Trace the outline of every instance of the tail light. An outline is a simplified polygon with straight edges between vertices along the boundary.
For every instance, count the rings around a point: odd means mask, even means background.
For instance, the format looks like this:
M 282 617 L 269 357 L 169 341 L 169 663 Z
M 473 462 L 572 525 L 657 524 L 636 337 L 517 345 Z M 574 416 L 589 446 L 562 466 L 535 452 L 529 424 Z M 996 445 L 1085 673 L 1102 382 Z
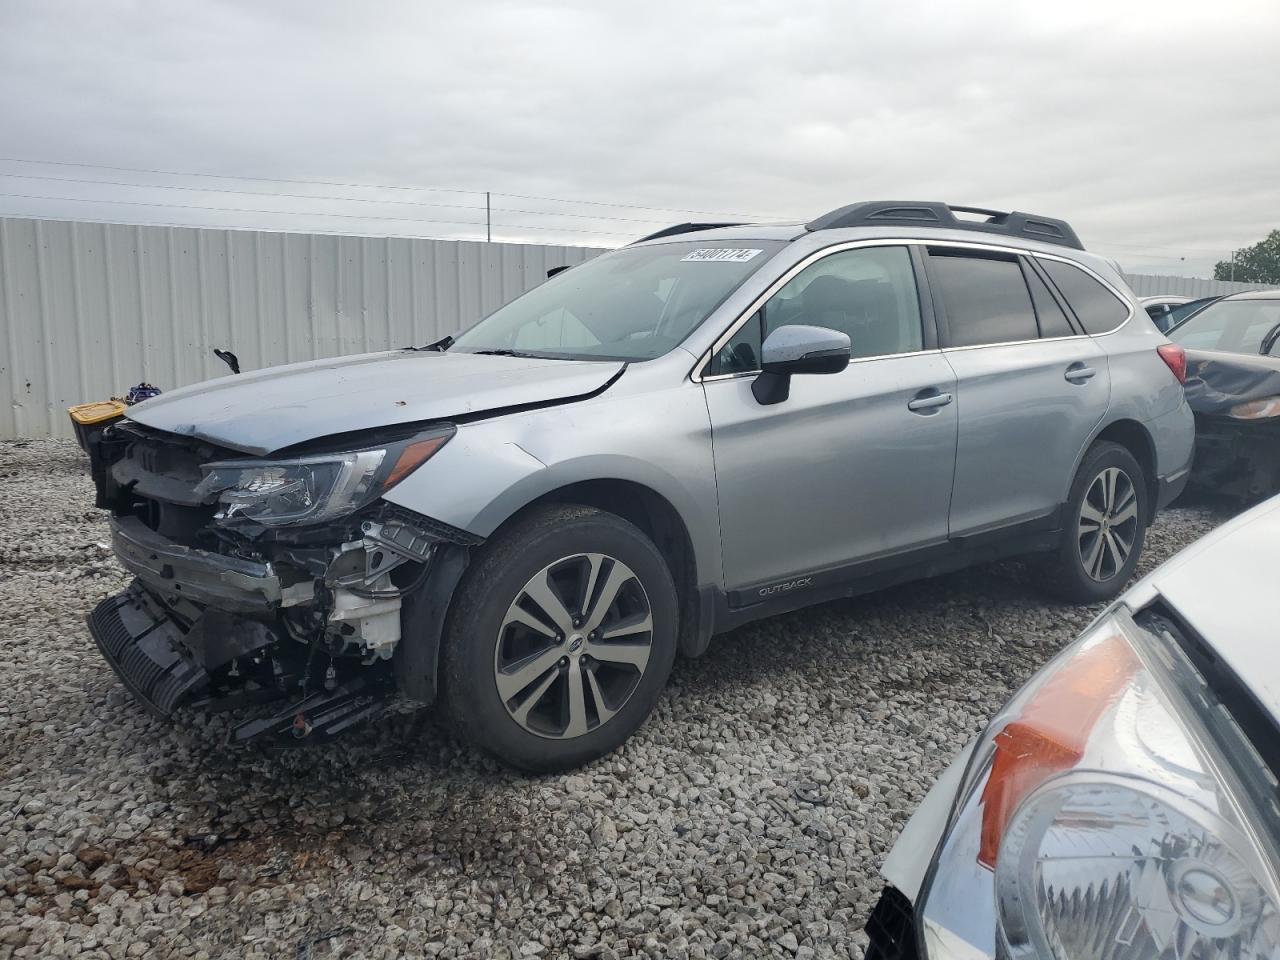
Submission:
M 1157 352 L 1167 365 L 1179 383 L 1185 383 L 1186 373 L 1186 356 L 1185 351 L 1180 345 L 1173 343 L 1166 343 L 1157 347 Z

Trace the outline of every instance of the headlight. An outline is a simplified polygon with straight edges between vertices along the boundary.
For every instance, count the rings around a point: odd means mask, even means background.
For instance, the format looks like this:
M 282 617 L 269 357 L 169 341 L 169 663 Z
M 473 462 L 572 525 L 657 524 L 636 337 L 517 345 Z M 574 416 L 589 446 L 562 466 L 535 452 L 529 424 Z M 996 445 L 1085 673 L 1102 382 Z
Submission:
M 433 455 L 452 437 L 455 429 L 451 426 L 383 447 L 285 460 L 221 461 L 202 466 L 205 475 L 196 488 L 197 495 L 208 498 L 216 494 L 220 508 L 214 518 L 220 521 L 250 520 L 264 525 L 307 524 L 322 522 L 354 512 L 388 490 Z
M 1045 668 L 993 722 L 975 750 L 949 829 L 917 904 L 929 960 L 960 956 L 1092 960 L 1119 958 L 1235 958 L 1280 956 L 1280 885 L 1277 880 L 1275 780 L 1169 633 L 1175 626 L 1146 613 L 1138 624 L 1120 607 Z
M 1266 419 L 1280 416 L 1280 396 L 1275 396 L 1234 405 L 1229 412 L 1232 418 L 1249 420 Z

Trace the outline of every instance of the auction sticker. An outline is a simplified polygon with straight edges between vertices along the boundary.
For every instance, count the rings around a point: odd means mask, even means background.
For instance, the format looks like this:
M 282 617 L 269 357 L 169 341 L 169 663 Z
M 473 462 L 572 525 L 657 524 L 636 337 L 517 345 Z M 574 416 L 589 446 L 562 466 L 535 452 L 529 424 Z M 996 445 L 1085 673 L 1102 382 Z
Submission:
M 748 262 L 763 251 L 758 249 L 706 248 L 693 251 L 682 258 L 683 261 Z

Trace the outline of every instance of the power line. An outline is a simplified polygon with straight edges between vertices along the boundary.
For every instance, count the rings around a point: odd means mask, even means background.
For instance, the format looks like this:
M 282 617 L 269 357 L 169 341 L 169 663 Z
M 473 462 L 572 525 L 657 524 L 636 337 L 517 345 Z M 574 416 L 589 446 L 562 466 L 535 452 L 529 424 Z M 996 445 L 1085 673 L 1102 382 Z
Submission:
M 139 189 L 177 190 L 189 192 L 230 194 L 250 196 L 363 203 L 465 210 L 490 210 L 525 215 L 572 218 L 650 224 L 669 224 L 669 218 L 658 219 L 621 217 L 598 214 L 563 213 L 499 207 L 490 208 L 483 205 L 429 203 L 417 201 L 341 196 L 238 190 L 226 188 L 162 184 L 142 184 L 133 182 L 84 178 L 63 177 L 9 172 L 0 172 L 0 177 L 83 184 L 118 186 Z
M 424 207 L 437 209 L 486 210 L 485 205 L 431 203 L 418 201 L 241 190 L 222 187 L 200 187 L 172 184 L 141 184 L 123 181 L 0 172 L 0 177 L 118 186 L 139 189 L 159 189 L 298 199 Z M 106 165 L 80 162 L 0 157 L 0 162 L 35 164 L 172 176 L 386 190 L 451 193 L 484 196 L 484 191 L 405 185 L 228 175 Z M 483 226 L 469 221 L 381 216 L 234 208 L 65 197 L 46 197 L 22 194 L 0 194 L 4 196 L 77 202 L 95 202 L 296 216 L 322 216 L 352 219 L 388 220 L 440 224 Z M 497 193 L 493 195 L 516 199 L 687 214 L 765 219 L 777 219 L 762 215 L 651 206 L 631 203 L 579 200 L 531 195 Z M 1132 251 L 1126 256 L 1144 256 L 1151 259 L 1188 255 L 1219 256 L 1223 251 L 1216 248 L 1168 247 L 1131 244 L 1099 240 L 1097 246 Z M 493 207 L 493 211 L 526 216 L 564 217 L 625 223 L 652 224 L 667 223 L 666 219 L 634 218 L 617 216 Z M 630 234 L 572 228 L 503 224 L 492 224 L 507 229 L 525 229 L 623 237 Z M 1149 254 L 1145 251 L 1164 251 L 1164 255 Z
M 16 212 L 0 212 L 0 218 L 9 217 L 39 219 L 65 223 L 87 223 L 122 226 L 141 226 L 186 229 L 230 230 L 246 232 L 312 234 L 339 237 L 357 237 L 373 239 L 440 240 L 448 242 L 458 242 L 458 238 L 426 238 L 418 234 L 354 233 L 347 231 L 309 228 L 305 231 L 235 226 L 224 224 L 193 223 L 166 221 L 121 221 L 117 219 L 78 217 L 71 219 L 55 217 L 42 217 Z M 482 243 L 477 238 L 466 242 Z M 564 246 L 567 244 L 554 244 L 554 246 Z M 619 237 L 630 236 L 619 233 Z M 517 231 L 523 228 L 513 227 Z
M 204 172 L 190 172 L 65 161 L 9 157 L 0 157 L 2 162 L 71 167 L 171 176 L 344 187 L 349 188 L 455 193 L 481 195 L 486 191 L 421 186 L 284 178 L 212 174 Z M 493 195 L 535 201 L 635 209 L 682 214 L 734 217 L 763 220 L 791 219 L 765 215 L 654 206 L 632 203 L 580 200 L 543 196 L 499 193 Z
M 256 208 L 225 207 L 141 201 L 118 200 L 11 193 L 0 192 L 0 197 L 71 202 L 153 207 L 169 209 L 187 209 L 233 213 L 251 213 L 302 217 L 309 216 L 375 221 L 398 221 L 418 223 L 461 225 L 480 228 L 485 226 L 485 222 L 405 217 L 382 215 L 348 214 L 312 211 L 287 211 Z M 579 234 L 592 234 L 618 237 L 629 235 L 625 233 L 574 228 L 494 223 L 493 227 L 516 230 L 532 230 Z

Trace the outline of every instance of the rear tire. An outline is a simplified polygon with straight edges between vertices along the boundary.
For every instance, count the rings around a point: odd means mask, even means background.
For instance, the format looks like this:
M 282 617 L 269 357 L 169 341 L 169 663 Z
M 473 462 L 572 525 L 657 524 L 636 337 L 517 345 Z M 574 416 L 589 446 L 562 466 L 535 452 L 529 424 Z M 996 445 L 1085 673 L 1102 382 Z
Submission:
M 1151 514 L 1147 482 L 1141 466 L 1127 449 L 1111 441 L 1098 442 L 1088 451 L 1073 482 L 1067 502 L 1060 545 L 1042 563 L 1041 578 L 1046 589 L 1062 599 L 1078 603 L 1095 603 L 1111 600 L 1121 592 L 1136 570 L 1144 542 L 1147 523 Z
M 460 584 L 445 627 L 442 648 L 443 703 L 449 720 L 467 739 L 515 767 L 536 773 L 573 768 L 614 750 L 640 726 L 652 710 L 669 675 L 676 650 L 678 601 L 671 575 L 658 549 L 638 528 L 618 516 L 586 506 L 550 505 L 535 510 L 489 541 Z

